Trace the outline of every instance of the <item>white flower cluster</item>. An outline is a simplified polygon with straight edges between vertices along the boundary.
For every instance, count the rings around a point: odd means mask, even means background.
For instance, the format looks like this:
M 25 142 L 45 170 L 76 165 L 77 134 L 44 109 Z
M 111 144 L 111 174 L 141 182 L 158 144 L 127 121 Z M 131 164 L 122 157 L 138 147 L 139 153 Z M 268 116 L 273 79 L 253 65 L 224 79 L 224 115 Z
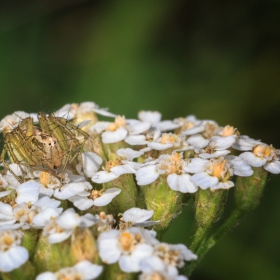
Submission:
M 101 148 L 118 143 L 122 143 L 113 158 L 104 159 L 102 154 L 88 148 L 81 152 L 75 167 L 64 170 L 63 176 L 56 176 L 47 169 L 32 166 L 26 162 L 19 163 L 14 159 L 19 155 L 13 155 L 15 147 L 6 151 L 13 161 L 8 163 L 2 158 L 4 169 L 0 176 L 0 272 L 8 272 L 20 267 L 29 259 L 29 251 L 20 245 L 25 230 L 35 229 L 52 244 L 68 240 L 78 228 L 89 228 L 97 240 L 98 252 L 103 265 L 93 264 L 86 260 L 76 263 L 73 267 L 63 268 L 57 272 L 45 272 L 38 276 L 36 280 L 53 279 L 94 279 L 102 273 L 104 264 L 118 263 L 121 270 L 128 273 L 139 273 L 139 279 L 186 279 L 186 277 L 178 275 L 185 261 L 195 260 L 196 256 L 182 244 L 172 245 L 157 241 L 155 232 L 142 228 L 152 226 L 157 222 L 149 220 L 155 212 L 151 210 L 132 208 L 124 212 L 121 219 L 105 213 L 92 214 L 91 210 L 98 212 L 99 208 L 110 204 L 112 200 L 122 192 L 122 186 L 106 188 L 106 183 L 114 181 L 124 175 L 134 176 L 138 185 L 143 186 L 154 183 L 160 176 L 165 179 L 170 189 L 183 193 L 194 193 L 199 189 L 228 189 L 234 186 L 233 176 L 251 176 L 254 172 L 252 167 L 261 167 L 274 174 L 280 173 L 279 151 L 273 147 L 243 135 L 231 126 L 222 127 L 212 120 L 199 120 L 192 116 L 165 121 L 161 121 L 161 114 L 157 112 L 141 111 L 138 116 L 138 120 L 115 115 L 91 102 L 86 102 L 79 105 L 69 103 L 56 112 L 55 116 L 71 119 L 77 127 L 84 128 L 90 137 L 87 142 L 101 140 Z M 25 118 L 32 116 L 34 123 L 38 121 L 38 115 L 16 112 L 4 118 L 0 123 L 0 132 L 9 133 Z M 93 112 L 109 117 L 115 118 L 113 122 L 98 121 L 91 117 Z M 22 184 L 18 178 L 24 179 Z M 76 210 L 85 212 L 78 214 Z M 87 122 L 87 115 L 91 116 Z

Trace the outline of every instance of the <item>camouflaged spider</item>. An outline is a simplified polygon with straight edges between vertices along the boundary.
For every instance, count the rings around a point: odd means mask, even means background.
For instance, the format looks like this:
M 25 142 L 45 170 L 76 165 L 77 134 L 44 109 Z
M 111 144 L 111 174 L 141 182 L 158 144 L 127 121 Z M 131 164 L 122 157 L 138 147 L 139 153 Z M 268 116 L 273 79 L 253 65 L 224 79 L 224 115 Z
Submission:
M 32 117 L 28 117 L 22 120 L 18 125 L 8 132 L 3 132 L 4 146 L 0 158 L 0 160 L 3 164 L 16 178 L 21 184 L 24 180 L 24 178 L 20 178 L 10 169 L 9 164 L 4 160 L 7 153 L 12 162 L 18 164 L 23 174 L 25 173 L 22 167 L 25 166 L 33 170 L 40 170 L 48 173 L 62 181 L 65 173 L 72 163 L 74 163 L 81 152 L 85 143 L 88 139 L 88 134 L 72 123 L 70 123 L 67 119 L 53 115 L 48 116 L 42 113 L 38 113 L 39 126 L 35 125 Z

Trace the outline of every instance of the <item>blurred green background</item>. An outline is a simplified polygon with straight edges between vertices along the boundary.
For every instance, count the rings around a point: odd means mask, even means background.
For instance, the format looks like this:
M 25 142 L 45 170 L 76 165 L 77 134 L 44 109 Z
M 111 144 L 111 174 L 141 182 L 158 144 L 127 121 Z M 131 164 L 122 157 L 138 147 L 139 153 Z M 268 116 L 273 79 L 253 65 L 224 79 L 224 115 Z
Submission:
M 65 104 L 73 102 L 94 101 L 102 107 L 109 107 L 112 112 L 134 119 L 139 110 L 157 110 L 163 113 L 163 120 L 194 114 L 199 118 L 215 119 L 221 125 L 230 124 L 238 128 L 240 132 L 280 148 L 280 91 L 280 32 L 279 1 L 240 1 L 170 1 L 163 0 L 141 1 L 123 1 L 59 0 L 53 1 L 12 0 L 0 2 L 0 118 L 17 110 L 32 112 L 57 110 Z M 280 176 L 273 175 L 259 209 L 247 217 L 208 254 L 191 278 L 193 280 L 280 279 Z M 192 205 L 187 204 L 180 218 L 166 235 L 167 240 L 177 243 L 184 242 L 189 234 L 192 216 Z

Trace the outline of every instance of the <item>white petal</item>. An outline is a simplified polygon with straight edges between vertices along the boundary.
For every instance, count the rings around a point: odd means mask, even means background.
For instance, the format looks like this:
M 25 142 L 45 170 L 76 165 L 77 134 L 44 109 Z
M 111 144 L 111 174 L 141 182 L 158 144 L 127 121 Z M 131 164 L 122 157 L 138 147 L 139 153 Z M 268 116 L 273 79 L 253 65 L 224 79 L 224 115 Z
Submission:
M 78 209 L 83 211 L 88 209 L 92 207 L 94 205 L 94 201 L 93 200 L 86 197 L 75 196 L 68 199 L 72 202 L 73 202 L 74 206 L 78 208 Z
M 111 122 L 97 122 L 97 123 L 92 126 L 91 126 L 89 130 L 92 131 L 96 131 L 99 135 L 102 131 L 106 130 L 106 129 L 110 123 Z
M 131 255 L 122 255 L 119 260 L 119 265 L 122 270 L 129 273 L 130 272 L 138 272 L 140 269 L 139 265 L 140 261 L 146 258 L 151 255 L 153 251 L 153 247 L 147 244 L 138 244 L 136 248 L 132 253 Z
M 63 209 L 61 208 L 56 209 L 52 208 L 48 208 L 43 211 L 44 212 L 38 213 L 34 218 L 33 216 L 32 223 L 32 227 L 37 228 L 43 228 L 47 223 L 50 219 L 58 217 L 61 213 Z
M 69 230 L 76 228 L 80 223 L 81 217 L 76 213 L 75 213 L 74 209 L 70 208 L 65 211 L 57 218 L 56 222 L 61 228 Z
M 34 204 L 38 206 L 43 210 L 47 208 L 57 208 L 61 203 L 60 201 L 53 199 L 52 199 L 47 196 L 41 198 Z
M 110 169 L 111 172 L 118 176 L 125 174 L 132 174 L 136 172 L 136 171 L 132 166 L 128 164 L 126 164 L 122 165 L 116 166 Z
M 264 157 L 263 159 L 256 156 L 253 153 L 249 152 L 244 152 L 239 155 L 239 157 L 243 159 L 245 162 L 254 167 L 258 167 L 262 166 L 266 163 L 266 159 Z
M 173 144 L 166 144 L 155 142 L 150 142 L 149 144 L 148 142 L 148 147 L 149 147 L 155 150 L 165 150 L 169 148 L 172 148 L 173 146 Z
M 115 152 L 123 159 L 129 160 L 131 161 L 135 158 L 137 158 L 141 156 L 142 154 L 143 156 L 143 152 L 137 151 L 130 148 L 121 148 L 123 149 L 119 149 Z
M 199 134 L 191 136 L 185 141 L 195 147 L 200 148 L 204 148 L 208 145 L 210 141 L 209 139 L 205 139 L 201 134 Z
M 93 204 L 96 206 L 101 207 L 99 206 L 104 206 L 110 203 L 114 197 L 118 195 L 121 191 L 121 189 L 115 188 L 112 188 L 108 189 L 103 193 L 101 197 L 95 199 Z
M 121 251 L 119 247 L 119 243 L 118 239 L 119 231 L 115 230 L 109 230 L 111 231 L 104 232 L 100 234 L 98 240 L 97 239 L 98 244 L 98 248 L 99 254 L 103 262 L 106 263 L 111 264 L 117 262 L 121 254 Z
M 39 274 L 36 278 L 35 280 L 57 280 L 57 278 L 54 273 L 50 272 L 46 272 Z
M 7 190 L 9 191 L 4 191 L 0 192 L 0 198 L 4 197 L 8 195 L 13 191 L 11 190 Z
M 102 133 L 102 142 L 107 144 L 108 143 L 115 143 L 121 141 L 125 139 L 127 135 L 127 130 L 123 127 L 121 127 L 115 131 L 111 132 L 112 131 L 106 131 Z
M 153 210 L 147 210 L 134 207 L 128 210 L 123 213 L 123 220 L 126 222 L 139 223 L 141 223 L 149 219 L 153 216 L 154 212 Z
M 212 190 L 223 189 L 228 189 L 234 186 L 234 183 L 230 181 L 225 181 L 227 182 L 220 182 L 214 186 L 210 187 L 211 190 L 214 191 Z
M 151 123 L 149 122 L 140 122 L 140 120 L 137 124 L 133 124 L 133 126 L 130 126 L 129 133 L 129 134 L 133 135 L 137 135 L 145 132 L 151 127 Z
M 143 185 L 147 185 L 153 182 L 159 177 L 159 173 L 156 172 L 156 165 L 148 165 L 139 169 L 136 173 L 136 178 L 138 185 L 142 186 Z
M 38 200 L 40 185 L 40 184 L 34 181 L 28 181 L 24 183 L 17 187 L 17 193 L 18 195 L 16 199 L 17 204 L 19 204 L 24 203 L 24 202 L 33 204 L 34 203 Z
M 210 176 L 208 173 L 204 172 L 200 172 L 193 175 L 190 180 L 192 182 L 196 185 L 202 188 L 202 189 L 206 189 L 210 187 L 215 186 L 218 182 L 218 178 L 213 176 Z
M 235 175 L 240 176 L 251 176 L 254 172 L 251 167 L 251 166 L 246 163 L 242 158 L 234 156 L 229 156 L 230 162 L 233 166 L 233 170 Z
M 161 118 L 161 113 L 160 113 L 156 111 L 140 111 L 138 114 L 138 118 L 142 121 L 149 122 L 153 124 L 160 122 Z
M 95 173 L 91 179 L 94 182 L 99 184 L 108 182 L 113 180 L 119 177 L 119 176 L 111 172 L 104 171 L 100 171 L 96 173 Z
M 280 162 L 278 161 L 271 161 L 273 162 L 267 163 L 263 166 L 265 170 L 269 171 L 271 173 L 275 174 L 279 174 L 280 172 Z
M 125 138 L 125 142 L 129 144 L 130 145 L 144 145 L 148 143 L 148 141 L 147 141 L 145 136 L 143 135 L 129 135 Z
M 179 191 L 183 193 L 193 193 L 197 191 L 198 187 L 191 182 L 190 180 L 191 176 L 187 174 L 178 175 L 174 173 L 170 174 L 169 174 L 167 178 L 167 182 L 170 188 L 175 191 Z
M 66 185 L 59 189 L 56 189 L 54 195 L 57 198 L 63 200 L 65 200 L 75 195 L 80 192 L 84 191 L 85 189 L 85 185 L 82 183 L 69 183 L 71 184 L 66 184 Z
M 48 238 L 49 243 L 52 244 L 58 243 L 62 242 L 70 237 L 73 232 L 73 230 L 66 230 L 68 231 L 63 231 L 65 232 L 51 234 Z
M 200 133 L 204 131 L 205 129 L 204 125 L 198 125 L 200 126 L 196 126 L 186 130 L 182 132 L 182 135 L 192 135 Z
M 101 157 L 95 153 L 91 152 L 85 152 L 83 153 L 82 154 L 82 165 L 80 162 L 76 167 L 76 169 L 80 175 L 83 175 L 81 168 L 82 170 L 82 167 L 84 172 L 88 177 L 92 177 L 98 170 L 103 161 Z
M 235 141 L 236 141 L 236 137 L 235 136 L 231 136 L 223 137 L 215 136 L 211 138 L 210 146 L 213 147 L 211 146 L 215 147 L 215 150 L 224 150 L 232 146 Z
M 89 280 L 97 278 L 101 273 L 103 271 L 103 267 L 99 265 L 93 264 L 87 260 L 82 260 L 84 261 L 81 261 L 74 266 L 77 270 L 77 271 L 83 275 L 83 280 Z
M 231 152 L 228 150 L 219 150 L 217 151 L 216 151 L 213 153 L 212 154 L 204 153 L 199 154 L 200 157 L 203 158 L 208 159 L 213 158 L 217 158 L 217 157 L 229 154 Z
M 170 131 L 175 129 L 181 126 L 179 125 L 181 124 L 177 124 L 172 121 L 168 120 L 164 121 L 162 121 L 160 122 L 155 124 L 155 127 L 163 132 L 166 131 Z
M 11 206 L 8 204 L 1 202 L 0 203 L 0 220 L 8 220 L 13 219 L 13 210 L 12 206 Z
M 5 272 L 9 272 L 15 269 L 20 267 L 22 265 L 28 260 L 29 256 L 27 249 L 21 246 L 14 246 L 16 247 L 12 247 L 8 250 L 4 252 L 0 252 L 0 260 L 1 258 L 0 267 L 0 271 Z
M 209 160 L 198 158 L 193 158 L 190 163 L 183 167 L 184 171 L 191 173 L 203 172 L 205 169 L 205 165 L 208 161 Z

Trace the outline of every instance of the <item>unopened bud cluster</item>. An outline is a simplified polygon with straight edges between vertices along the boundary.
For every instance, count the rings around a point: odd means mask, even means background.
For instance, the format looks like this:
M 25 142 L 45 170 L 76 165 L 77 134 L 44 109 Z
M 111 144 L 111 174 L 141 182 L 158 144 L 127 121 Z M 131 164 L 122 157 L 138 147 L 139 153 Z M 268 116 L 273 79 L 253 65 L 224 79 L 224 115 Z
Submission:
M 124 279 L 187 279 L 178 272 L 189 261 L 196 260 L 197 256 L 183 244 L 171 245 L 158 240 L 174 218 L 180 214 L 185 196 L 195 196 L 197 229 L 206 232 L 212 223 L 219 219 L 224 205 L 227 190 L 235 186 L 241 190 L 235 195 L 238 208 L 247 213 L 254 209 L 252 198 L 259 199 L 263 191 L 254 196 L 256 186 L 246 193 L 243 186 L 256 180 L 256 173 L 259 180 L 265 180 L 267 172 L 280 173 L 279 151 L 273 147 L 240 134 L 237 129 L 229 125 L 222 127 L 212 120 L 198 120 L 193 116 L 162 121 L 160 112 L 140 111 L 136 120 L 113 114 L 91 102 L 79 104 L 68 104 L 52 114 L 16 112 L 4 118 L 0 123 L 4 144 L 1 155 L 2 169 L 0 177 L 0 271 L 3 279 L 14 279 L 19 275 L 24 275 L 25 279 L 114 279 L 118 276 Z M 195 253 L 201 242 L 201 238 L 195 241 L 191 248 Z M 97 114 L 105 116 L 109 121 L 98 121 Z

